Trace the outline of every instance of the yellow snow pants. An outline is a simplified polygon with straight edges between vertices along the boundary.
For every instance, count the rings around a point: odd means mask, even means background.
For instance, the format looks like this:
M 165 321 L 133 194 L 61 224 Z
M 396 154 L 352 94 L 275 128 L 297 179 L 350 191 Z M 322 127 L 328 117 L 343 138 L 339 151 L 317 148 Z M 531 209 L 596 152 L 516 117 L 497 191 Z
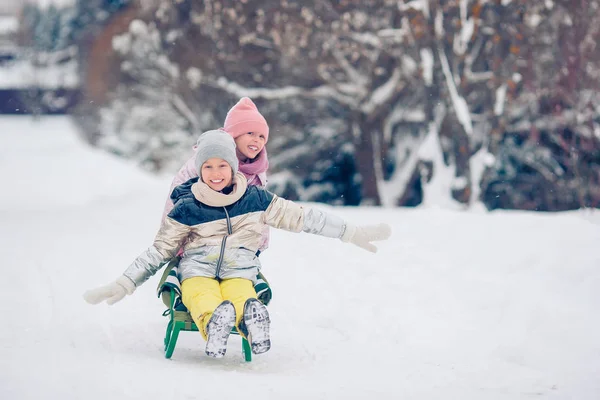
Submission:
M 250 298 L 256 298 L 256 293 L 254 289 L 253 282 L 247 279 L 236 278 L 219 281 L 213 278 L 201 277 L 193 277 L 184 280 L 181 284 L 182 300 L 205 340 L 207 339 L 206 327 L 215 309 L 225 300 L 231 301 L 236 311 L 236 327 L 238 326 L 243 316 L 243 311 L 246 300 Z

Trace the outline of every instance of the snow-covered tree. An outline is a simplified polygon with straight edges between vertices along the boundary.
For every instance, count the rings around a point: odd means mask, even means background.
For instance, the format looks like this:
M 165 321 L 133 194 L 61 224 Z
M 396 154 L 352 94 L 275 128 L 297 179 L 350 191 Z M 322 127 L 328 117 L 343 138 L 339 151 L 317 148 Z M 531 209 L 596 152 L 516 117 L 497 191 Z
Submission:
M 478 187 L 483 167 L 476 166 L 479 176 L 471 177 L 472 156 L 482 150 L 487 151 L 489 131 L 499 131 L 511 83 L 518 76 L 521 33 L 521 2 L 445 1 L 412 1 L 402 5 L 395 1 L 345 2 L 333 3 L 316 1 L 300 3 L 274 0 L 266 2 L 207 1 L 202 3 L 183 0 L 177 3 L 164 2 L 156 15 L 173 39 L 172 53 L 187 55 L 182 58 L 183 68 L 197 68 L 200 72 L 202 86 L 219 89 L 235 97 L 247 95 L 270 102 L 286 103 L 307 101 L 335 112 L 344 123 L 326 140 L 313 139 L 313 132 L 324 130 L 311 123 L 303 126 L 306 139 L 315 140 L 330 153 L 345 142 L 350 143 L 356 174 L 352 181 L 361 185 L 361 202 L 377 204 L 399 204 L 413 184 L 413 176 L 423 158 L 445 160 L 441 165 L 435 163 L 432 173 L 451 177 L 445 189 L 438 192 L 466 203 L 472 202 L 473 186 Z M 434 124 L 434 133 L 442 147 L 426 146 L 430 151 L 443 151 L 443 159 L 419 150 L 430 132 L 429 124 Z M 490 157 L 477 157 L 478 162 L 487 162 Z M 291 160 L 287 156 L 284 168 L 289 169 Z M 422 127 L 413 129 L 419 121 Z M 303 182 L 314 184 L 309 178 Z
M 345 143 L 350 143 L 350 150 L 354 155 L 353 169 L 358 173 L 349 180 L 362 186 L 362 202 L 381 204 L 380 190 L 384 178 L 385 158 L 393 141 L 388 120 L 401 96 L 410 97 L 410 88 L 418 75 L 418 67 L 413 55 L 401 49 L 403 30 L 395 28 L 402 15 L 395 1 L 362 2 L 358 4 L 349 2 L 333 3 L 317 1 L 302 2 L 272 1 L 207 1 L 202 3 L 184 0 L 175 4 L 164 2 L 157 14 L 161 23 L 174 28 L 166 34 L 173 37 L 173 53 L 182 55 L 182 69 L 193 68 L 201 71 L 201 84 L 224 92 L 233 98 L 248 95 L 255 99 L 289 105 L 294 104 L 320 105 L 321 109 L 337 110 L 343 122 L 332 134 L 315 120 L 296 128 L 304 130 L 308 141 L 326 146 L 317 147 L 331 153 Z
M 440 185 L 444 187 L 428 190 L 437 193 L 435 201 L 439 201 L 440 196 L 450 197 L 462 203 L 470 204 L 479 200 L 479 188 L 481 177 L 486 165 L 492 158 L 489 152 L 495 136 L 502 132 L 505 110 L 512 93 L 513 81 L 519 77 L 519 70 L 524 67 L 519 61 L 524 33 L 522 22 L 522 7 L 524 2 L 461 1 L 411 1 L 404 5 L 414 47 L 418 46 L 425 90 L 424 106 L 427 124 L 435 124 L 422 143 L 426 147 L 418 149 L 421 159 L 430 159 L 433 164 L 433 179 L 439 174 L 444 178 L 431 180 L 426 185 Z M 439 138 L 431 144 L 436 131 Z
M 152 23 L 148 24 L 140 20 L 134 20 L 130 25 L 129 31 L 113 38 L 113 48 L 121 55 L 120 84 L 107 107 L 102 110 L 102 136 L 98 145 L 116 153 L 135 159 L 144 167 L 154 172 L 170 167 L 169 162 L 179 163 L 179 155 L 183 147 L 190 148 L 192 139 L 189 134 L 197 125 L 196 117 L 177 93 L 180 75 L 179 69 L 167 56 L 164 51 L 160 33 Z
M 182 122 L 173 125 L 188 133 L 221 126 L 226 110 L 241 96 L 251 96 L 268 119 L 272 133 L 269 145 L 272 173 L 271 188 L 292 198 L 346 204 L 441 204 L 460 208 L 482 201 L 488 208 L 505 207 L 544 209 L 561 209 L 599 203 L 598 144 L 598 46 L 598 0 L 580 0 L 576 8 L 570 1 L 480 0 L 373 0 L 357 2 L 266 0 L 205 0 L 156 0 L 147 27 L 156 27 L 161 54 L 177 72 L 165 85 L 166 98 L 153 100 L 148 93 L 127 97 L 126 85 L 136 88 L 131 92 L 144 93 L 143 87 L 156 88 L 156 80 L 148 72 L 133 78 L 123 69 L 121 88 L 116 90 L 115 101 L 160 103 Z M 165 65 L 145 65 L 144 69 L 160 71 Z M 132 143 L 142 144 L 141 129 Z M 163 168 L 165 161 L 157 161 L 152 168 Z M 134 154 L 137 144 L 123 153 Z M 508 196 L 498 195 L 497 190 L 507 190 Z M 572 189 L 577 196 L 562 194 Z M 125 126 L 125 119 L 113 126 Z
M 600 117 L 598 89 L 600 89 L 600 49 L 595 45 L 600 39 L 600 2 L 596 0 L 584 1 L 553 1 L 528 4 L 524 14 L 524 20 L 530 33 L 526 35 L 527 51 L 524 55 L 525 68 L 513 106 L 508 111 L 507 122 L 498 152 L 503 155 L 485 177 L 483 189 L 485 202 L 490 208 L 522 208 L 536 210 L 561 210 L 589 206 L 599 207 L 600 201 Z

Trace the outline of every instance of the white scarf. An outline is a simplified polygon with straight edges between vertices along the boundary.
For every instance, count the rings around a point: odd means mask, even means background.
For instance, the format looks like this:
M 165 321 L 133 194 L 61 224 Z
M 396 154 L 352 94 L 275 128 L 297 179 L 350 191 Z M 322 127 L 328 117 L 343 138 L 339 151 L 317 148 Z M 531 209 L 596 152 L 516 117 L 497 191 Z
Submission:
M 244 194 L 247 188 L 247 179 L 241 172 L 237 172 L 233 178 L 233 189 L 231 193 L 226 194 L 213 190 L 205 183 L 201 181 L 201 177 L 196 183 L 192 185 L 191 190 L 195 198 L 202 203 L 214 207 L 221 207 L 230 205 L 238 201 Z

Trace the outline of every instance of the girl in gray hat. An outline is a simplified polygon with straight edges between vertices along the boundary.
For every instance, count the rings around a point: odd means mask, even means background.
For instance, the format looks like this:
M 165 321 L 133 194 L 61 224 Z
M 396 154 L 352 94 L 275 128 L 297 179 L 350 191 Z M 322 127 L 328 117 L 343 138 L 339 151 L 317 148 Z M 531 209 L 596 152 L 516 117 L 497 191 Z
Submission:
M 178 269 L 183 301 L 206 341 L 206 354 L 216 358 L 225 356 L 228 337 L 234 325 L 248 340 L 255 355 L 270 350 L 269 315 L 266 307 L 257 300 L 253 285 L 261 265 L 256 253 L 261 241 L 261 233 L 265 225 L 294 232 L 305 232 L 343 240 L 372 252 L 378 249 L 370 242 L 388 239 L 392 231 L 387 224 L 356 226 L 325 212 L 293 203 L 256 186 L 248 186 L 246 177 L 239 172 L 234 139 L 224 131 L 214 130 L 203 133 L 199 138 L 195 164 L 200 175 L 175 188 L 171 196 L 174 205 L 157 234 L 152 245 L 135 260 L 116 281 L 85 293 L 84 298 L 93 305 L 105 300 L 109 304 L 114 304 L 130 294 L 176 255 L 179 248 L 183 245 L 183 253 Z

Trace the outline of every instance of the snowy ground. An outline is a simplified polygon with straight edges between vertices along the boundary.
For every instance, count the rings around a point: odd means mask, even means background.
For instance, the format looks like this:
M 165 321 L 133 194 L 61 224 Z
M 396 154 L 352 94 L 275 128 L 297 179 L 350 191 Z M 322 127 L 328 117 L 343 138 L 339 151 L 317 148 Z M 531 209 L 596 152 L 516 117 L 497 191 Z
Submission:
M 183 332 L 171 361 L 163 358 L 162 343 L 166 319 L 160 315 L 165 308 L 154 294 L 158 276 L 116 306 L 90 306 L 81 299 L 84 290 L 113 281 L 141 251 L 149 245 L 157 229 L 170 179 L 149 176 L 125 162 L 82 145 L 64 117 L 47 118 L 36 124 L 24 117 L 1 117 L 0 122 L 0 239 L 4 268 L 1 283 L 3 323 L 0 327 L 0 399 L 183 399 L 202 398 L 285 399 L 600 399 L 600 250 L 600 217 L 590 211 L 558 214 L 454 212 L 437 209 L 325 208 L 358 223 L 386 221 L 393 225 L 393 237 L 374 255 L 331 239 L 273 230 L 271 248 L 261 257 L 275 294 L 271 308 L 273 350 L 249 363 L 243 363 L 238 337 L 232 337 L 227 358 L 215 361 L 204 356 L 200 334 Z

